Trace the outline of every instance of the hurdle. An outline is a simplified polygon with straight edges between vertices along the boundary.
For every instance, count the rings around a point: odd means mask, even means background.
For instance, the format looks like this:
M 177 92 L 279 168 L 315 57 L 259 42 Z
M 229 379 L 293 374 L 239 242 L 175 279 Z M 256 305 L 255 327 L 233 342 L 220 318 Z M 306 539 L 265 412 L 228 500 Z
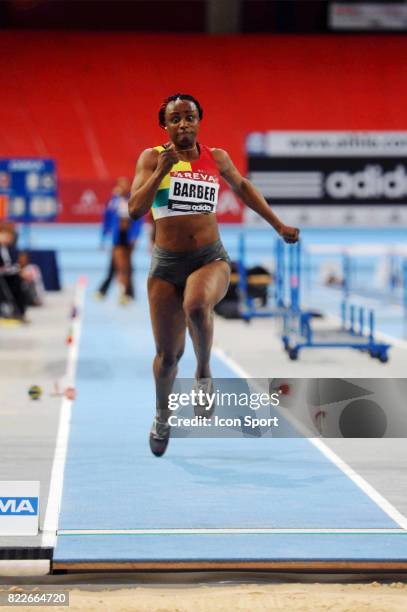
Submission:
M 393 249 L 389 252 L 378 253 L 373 251 L 369 251 L 357 249 L 347 249 L 342 256 L 342 263 L 343 287 L 344 299 L 349 298 L 352 294 L 384 301 L 402 306 L 406 316 L 407 314 L 407 258 L 404 251 L 395 250 Z M 388 265 L 388 274 L 385 285 L 382 290 L 369 286 L 364 286 L 358 283 L 357 278 L 357 261 L 354 260 L 354 255 L 360 254 L 365 255 L 381 255 L 386 257 Z
M 283 317 L 283 328 L 282 339 L 284 348 L 291 360 L 297 360 L 300 350 L 304 348 L 350 348 L 364 352 L 384 363 L 388 362 L 388 350 L 392 345 L 375 340 L 375 315 L 373 309 L 368 310 L 364 307 L 357 307 L 353 305 L 348 305 L 347 301 L 343 300 L 341 306 L 341 326 L 337 329 L 314 330 L 312 326 L 313 313 L 306 311 L 302 309 L 300 296 L 301 286 L 301 245 L 298 243 L 289 247 L 289 283 L 290 301 Z
M 346 301 L 353 296 L 372 299 L 381 302 L 386 302 L 401 306 L 405 317 L 407 318 L 407 251 L 402 245 L 391 247 L 378 245 L 362 245 L 345 247 L 333 245 L 318 245 L 308 246 L 305 253 L 309 259 L 313 255 L 330 255 L 338 258 L 341 271 L 341 277 L 338 283 L 325 286 L 330 289 L 342 290 L 342 299 Z M 363 257 L 378 257 L 386 258 L 388 273 L 383 288 L 375 288 L 370 280 L 364 284 L 360 282 L 360 273 L 361 263 L 357 261 L 356 256 Z M 308 272 L 311 267 L 308 259 Z
M 271 297 L 273 303 L 271 307 L 266 308 L 256 306 L 255 298 L 249 294 L 249 284 L 269 284 L 271 278 L 268 274 L 260 275 L 255 278 L 250 278 L 247 271 L 246 252 L 246 237 L 244 233 L 239 234 L 238 251 L 238 276 L 233 279 L 233 274 L 230 280 L 237 280 L 238 284 L 239 304 L 239 310 L 241 318 L 246 322 L 250 322 L 252 318 L 265 318 L 281 316 L 285 307 L 285 260 L 284 245 L 281 239 L 276 240 L 273 251 L 275 264 L 274 268 L 274 288 Z

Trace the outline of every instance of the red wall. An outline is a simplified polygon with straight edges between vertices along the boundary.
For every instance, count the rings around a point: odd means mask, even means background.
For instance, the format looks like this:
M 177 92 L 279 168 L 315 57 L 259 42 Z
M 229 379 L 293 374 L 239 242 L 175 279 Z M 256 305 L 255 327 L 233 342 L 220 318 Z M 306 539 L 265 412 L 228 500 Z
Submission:
M 62 180 L 78 179 L 108 179 L 123 174 L 132 174 L 136 158 L 142 149 L 163 141 L 164 135 L 157 125 L 156 114 L 163 97 L 178 91 L 194 94 L 205 108 L 200 140 L 211 146 L 225 147 L 241 170 L 245 168 L 244 137 L 250 131 L 276 129 L 398 130 L 407 128 L 407 80 L 406 76 L 407 38 L 399 36 L 274 36 L 207 37 L 198 35 L 151 35 L 48 32 L 19 32 L 0 32 L 0 53 L 2 89 L 0 107 L 0 157 L 36 155 L 56 157 Z

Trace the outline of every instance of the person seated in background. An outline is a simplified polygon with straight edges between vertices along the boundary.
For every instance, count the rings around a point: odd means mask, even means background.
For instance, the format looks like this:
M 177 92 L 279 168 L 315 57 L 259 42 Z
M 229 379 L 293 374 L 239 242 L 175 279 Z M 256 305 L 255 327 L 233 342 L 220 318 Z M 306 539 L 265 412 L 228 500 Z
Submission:
M 20 266 L 18 262 L 18 251 L 16 246 L 17 236 L 13 224 L 2 224 L 0 227 L 0 318 L 15 319 L 26 323 L 25 313 L 27 306 L 27 302 L 22 285 L 22 279 L 20 275 Z
M 40 306 L 44 304 L 45 289 L 40 268 L 36 265 L 31 263 L 29 253 L 26 251 L 21 251 L 18 260 L 20 267 L 20 275 L 22 279 L 22 287 L 26 298 L 27 306 Z

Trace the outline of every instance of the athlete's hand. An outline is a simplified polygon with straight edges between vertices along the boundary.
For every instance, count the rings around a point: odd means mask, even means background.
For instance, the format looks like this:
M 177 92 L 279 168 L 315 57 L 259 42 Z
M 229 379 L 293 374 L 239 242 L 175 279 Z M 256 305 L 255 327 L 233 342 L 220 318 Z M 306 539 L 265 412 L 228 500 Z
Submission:
M 283 224 L 280 228 L 278 232 L 285 242 L 290 244 L 292 243 L 296 243 L 299 239 L 300 230 L 297 228 L 289 226 Z
M 157 172 L 164 177 L 166 175 L 171 171 L 173 165 L 177 163 L 180 159 L 178 154 L 173 144 L 172 144 L 167 148 L 159 153 L 157 167 Z

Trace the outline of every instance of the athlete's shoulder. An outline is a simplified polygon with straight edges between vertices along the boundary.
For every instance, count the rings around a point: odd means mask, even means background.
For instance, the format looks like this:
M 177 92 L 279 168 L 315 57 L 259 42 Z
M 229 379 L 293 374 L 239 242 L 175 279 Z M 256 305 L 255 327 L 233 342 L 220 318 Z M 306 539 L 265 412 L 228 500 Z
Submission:
M 150 159 L 154 159 L 156 160 L 159 154 L 163 151 L 167 149 L 169 145 L 169 143 L 165 143 L 165 144 L 156 145 L 152 147 L 143 150 L 140 155 L 140 158 Z
M 147 157 L 152 157 L 156 158 L 159 153 L 163 149 L 160 145 L 158 146 L 147 148 L 145 149 L 141 152 L 140 157 L 144 157 L 149 158 Z
M 231 160 L 229 154 L 224 149 L 216 148 L 210 148 L 210 153 L 211 151 L 212 156 L 221 172 L 230 164 Z
M 152 147 L 152 151 L 153 150 L 159 153 L 167 149 L 169 145 L 166 143 L 167 144 L 162 144 Z
M 158 158 L 160 152 L 157 147 L 152 147 L 143 150 L 140 154 L 136 165 L 140 168 L 143 167 L 143 168 L 156 167 Z
M 213 156 L 216 156 L 220 158 L 225 157 L 229 157 L 229 156 L 226 150 L 220 148 L 214 147 L 208 147 L 208 148 Z

